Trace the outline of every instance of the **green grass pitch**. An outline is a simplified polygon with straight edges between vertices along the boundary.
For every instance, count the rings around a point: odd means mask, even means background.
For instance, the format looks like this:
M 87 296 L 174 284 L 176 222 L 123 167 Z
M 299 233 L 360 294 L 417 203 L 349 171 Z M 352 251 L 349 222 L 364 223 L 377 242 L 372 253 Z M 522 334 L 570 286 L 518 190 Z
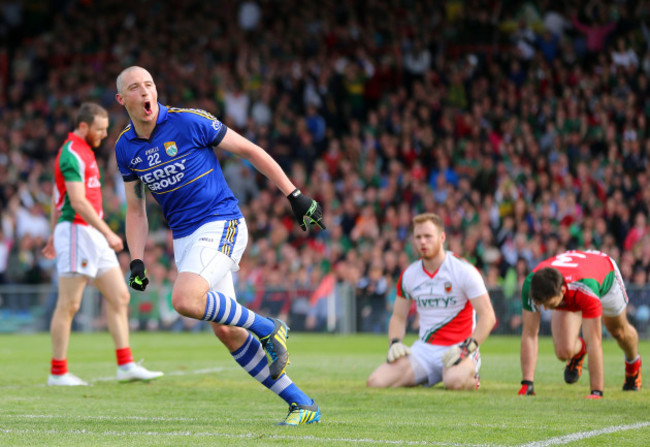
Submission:
M 492 336 L 482 347 L 481 389 L 477 392 L 450 392 L 438 386 L 431 388 L 372 390 L 365 388 L 366 377 L 386 355 L 386 336 L 360 335 L 350 336 L 292 333 L 289 342 L 292 363 L 287 370 L 292 379 L 321 405 L 322 423 L 298 427 L 282 427 L 274 425 L 286 416 L 287 406 L 283 401 L 245 374 L 211 334 L 132 333 L 131 344 L 136 359 L 144 357 L 147 368 L 165 371 L 166 375 L 153 383 L 115 383 L 115 357 L 110 337 L 107 333 L 73 334 L 68 355 L 70 371 L 93 383 L 90 387 L 62 388 L 45 386 L 50 360 L 49 334 L 0 336 L 0 446 L 310 446 L 518 446 L 535 447 L 560 445 L 581 446 L 650 446 L 650 394 L 647 389 L 637 393 L 623 393 L 623 356 L 613 340 L 605 340 L 605 399 L 597 401 L 583 399 L 589 392 L 587 373 L 574 386 L 563 383 L 563 364 L 553 356 L 551 339 L 541 338 L 535 397 L 519 397 L 519 338 Z M 650 341 L 641 343 L 641 352 L 650 363 Z

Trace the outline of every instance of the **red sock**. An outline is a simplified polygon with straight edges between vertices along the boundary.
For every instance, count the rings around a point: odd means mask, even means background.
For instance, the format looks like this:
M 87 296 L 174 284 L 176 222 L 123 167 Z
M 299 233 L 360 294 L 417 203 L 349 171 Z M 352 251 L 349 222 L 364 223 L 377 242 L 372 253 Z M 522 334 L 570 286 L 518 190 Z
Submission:
M 586 345 L 584 339 L 583 340 L 580 336 L 579 338 L 580 342 L 581 342 L 581 346 L 582 346 L 578 354 L 575 354 L 577 355 L 573 357 L 576 357 L 582 355 L 586 352 Z
M 67 363 L 67 359 L 63 359 L 59 360 L 54 358 L 52 358 L 51 363 L 51 374 L 54 375 L 62 375 L 67 373 L 68 372 Z
M 634 375 L 637 373 L 641 366 L 641 359 L 640 355 L 637 355 L 637 356 L 634 360 L 630 362 L 626 360 L 625 371 L 626 369 L 626 374 L 630 375 Z
M 116 353 L 118 366 L 121 366 L 133 362 L 133 358 L 130 347 L 124 347 L 126 348 L 116 349 Z

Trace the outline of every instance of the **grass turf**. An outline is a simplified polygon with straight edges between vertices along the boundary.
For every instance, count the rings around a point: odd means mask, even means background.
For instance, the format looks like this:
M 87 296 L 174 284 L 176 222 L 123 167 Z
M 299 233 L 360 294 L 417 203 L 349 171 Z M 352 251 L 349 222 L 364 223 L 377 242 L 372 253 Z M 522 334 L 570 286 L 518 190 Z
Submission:
M 144 357 L 147 368 L 165 371 L 165 377 L 151 383 L 115 383 L 115 358 L 110 336 L 105 333 L 73 333 L 68 356 L 70 371 L 93 383 L 88 387 L 46 387 L 51 347 L 48 334 L 0 335 L 0 446 L 250 446 L 345 446 L 349 445 L 540 446 L 562 445 L 589 446 L 637 446 L 650 444 L 650 396 L 646 390 L 636 393 L 623 393 L 623 355 L 613 340 L 605 340 L 605 399 L 594 401 L 582 398 L 589 393 L 588 370 L 577 384 L 567 386 L 563 381 L 563 364 L 553 356 L 551 339 L 541 339 L 535 386 L 537 397 L 517 396 L 520 378 L 518 337 L 491 337 L 482 347 L 481 389 L 477 392 L 450 392 L 440 387 L 375 390 L 364 387 L 367 376 L 385 358 L 387 343 L 385 336 L 362 335 L 348 336 L 292 333 L 289 342 L 292 362 L 287 371 L 293 380 L 322 407 L 322 423 L 298 427 L 279 427 L 274 424 L 286 416 L 287 404 L 246 375 L 211 334 L 132 333 L 131 344 L 136 359 Z M 650 341 L 641 342 L 641 354 L 650 359 Z

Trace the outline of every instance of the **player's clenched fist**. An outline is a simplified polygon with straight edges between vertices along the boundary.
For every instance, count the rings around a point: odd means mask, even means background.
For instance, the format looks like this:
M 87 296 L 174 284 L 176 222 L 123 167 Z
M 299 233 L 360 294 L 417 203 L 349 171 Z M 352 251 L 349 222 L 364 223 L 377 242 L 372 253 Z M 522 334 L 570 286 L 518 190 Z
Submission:
M 148 278 L 146 276 L 146 270 L 143 261 L 139 259 L 135 259 L 130 263 L 130 267 L 131 273 L 129 280 L 129 286 L 134 289 L 140 291 L 144 291 L 149 282 Z
M 399 339 L 392 339 L 390 345 L 387 356 L 387 362 L 391 363 L 402 357 L 410 354 L 411 350 L 408 346 L 404 345 Z
M 292 208 L 292 210 L 302 230 L 306 232 L 307 224 L 316 225 L 322 229 L 326 229 L 325 225 L 323 222 L 322 208 L 316 201 L 302 194 L 299 189 L 295 189 L 292 193 L 287 196 Z

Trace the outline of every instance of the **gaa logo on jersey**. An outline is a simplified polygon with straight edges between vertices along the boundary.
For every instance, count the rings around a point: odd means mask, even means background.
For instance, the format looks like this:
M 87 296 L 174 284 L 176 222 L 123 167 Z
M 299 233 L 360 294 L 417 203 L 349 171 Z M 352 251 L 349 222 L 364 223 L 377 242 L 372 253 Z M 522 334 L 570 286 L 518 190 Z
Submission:
M 85 268 L 88 266 L 88 260 L 86 259 L 82 259 L 81 261 L 81 265 L 84 269 Z
M 450 293 L 452 289 L 452 285 L 451 282 L 445 282 L 444 284 L 444 288 L 446 293 Z
M 166 153 L 171 157 L 176 156 L 178 152 L 178 148 L 175 142 L 171 141 L 172 142 L 165 142 L 164 145 Z

